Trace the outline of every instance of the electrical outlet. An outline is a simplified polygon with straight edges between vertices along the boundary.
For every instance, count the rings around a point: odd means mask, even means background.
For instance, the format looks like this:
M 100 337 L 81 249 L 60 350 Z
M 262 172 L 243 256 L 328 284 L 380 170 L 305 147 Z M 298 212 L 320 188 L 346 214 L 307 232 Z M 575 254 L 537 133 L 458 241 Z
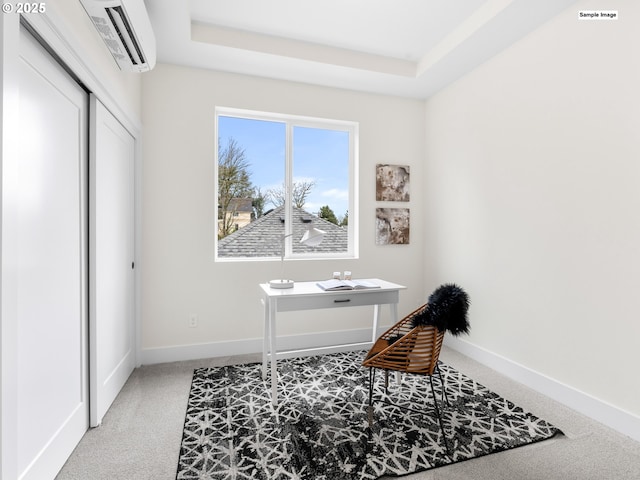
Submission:
M 196 315 L 191 315 L 189 319 L 188 324 L 189 328 L 194 328 L 198 326 L 198 319 Z

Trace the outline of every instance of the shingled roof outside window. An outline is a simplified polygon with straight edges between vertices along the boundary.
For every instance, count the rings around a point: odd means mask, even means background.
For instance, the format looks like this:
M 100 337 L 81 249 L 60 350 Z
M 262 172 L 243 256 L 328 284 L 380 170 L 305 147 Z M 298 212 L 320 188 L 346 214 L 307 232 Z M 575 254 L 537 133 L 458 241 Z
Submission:
M 280 238 L 285 230 L 284 220 L 285 214 L 283 205 L 270 211 L 248 225 L 225 237 L 218 242 L 218 257 L 225 258 L 231 257 L 242 258 L 279 257 L 281 253 L 281 245 Z M 348 231 L 346 227 L 341 227 L 316 216 L 299 208 L 293 207 L 292 212 L 293 253 L 300 254 L 311 252 L 339 253 L 348 251 Z M 299 241 L 310 224 L 326 232 L 321 244 L 316 247 L 310 247 L 300 244 Z

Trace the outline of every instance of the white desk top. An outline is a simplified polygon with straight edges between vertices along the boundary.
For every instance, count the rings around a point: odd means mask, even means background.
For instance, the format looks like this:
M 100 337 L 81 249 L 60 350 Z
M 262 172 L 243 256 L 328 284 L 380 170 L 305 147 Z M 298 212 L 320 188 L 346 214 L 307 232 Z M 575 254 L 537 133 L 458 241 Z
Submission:
M 328 291 L 323 290 L 316 283 L 321 280 L 301 282 L 295 282 L 293 288 L 283 289 L 279 289 L 271 288 L 268 283 L 260 284 L 260 286 L 266 295 L 270 297 L 289 296 L 293 295 L 296 296 L 331 294 L 360 294 L 370 292 L 375 292 L 406 289 L 404 286 L 376 278 L 370 279 L 353 279 L 356 280 L 365 280 L 380 285 L 380 288 L 352 290 Z

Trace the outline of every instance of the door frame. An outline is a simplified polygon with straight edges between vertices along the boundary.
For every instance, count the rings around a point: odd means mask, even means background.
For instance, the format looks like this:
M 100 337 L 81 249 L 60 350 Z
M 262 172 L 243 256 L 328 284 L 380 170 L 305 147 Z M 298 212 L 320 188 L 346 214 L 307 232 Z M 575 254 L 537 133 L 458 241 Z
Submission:
M 11 180 L 5 176 L 2 166 L 5 160 L 17 157 L 20 149 L 20 131 L 12 120 L 19 115 L 18 101 L 19 95 L 19 40 L 21 24 L 44 43 L 52 55 L 88 90 L 94 94 L 118 119 L 135 139 L 135 196 L 134 200 L 135 208 L 135 287 L 135 365 L 140 366 L 140 306 L 139 297 L 142 262 L 139 261 L 141 241 L 141 175 L 142 169 L 141 118 L 128 107 L 127 100 L 113 90 L 105 81 L 92 55 L 69 25 L 57 4 L 51 1 L 43 13 L 30 15 L 4 14 L 0 16 L 0 81 L 3 90 L 0 99 L 0 174 L 1 178 L 0 199 L 0 305 L 0 373 L 1 377 L 0 400 L 0 480 L 18 478 L 17 451 L 16 440 L 18 431 L 17 418 L 17 373 L 18 353 L 17 302 L 15 290 L 16 266 L 12 260 L 11 252 L 15 251 L 16 236 L 2 227 L 10 220 L 11 211 L 4 204 L 10 202 Z

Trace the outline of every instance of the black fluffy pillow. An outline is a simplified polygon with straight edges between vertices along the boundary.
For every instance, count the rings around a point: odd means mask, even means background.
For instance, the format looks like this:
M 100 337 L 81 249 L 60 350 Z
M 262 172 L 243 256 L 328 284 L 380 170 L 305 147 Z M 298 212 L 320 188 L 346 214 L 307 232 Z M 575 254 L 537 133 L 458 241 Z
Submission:
M 436 289 L 429 297 L 427 307 L 413 318 L 413 326 L 424 325 L 433 325 L 437 327 L 439 331 L 449 331 L 452 335 L 456 336 L 464 333 L 468 333 L 470 328 L 467 316 L 470 303 L 469 298 L 465 291 L 460 287 L 454 284 L 444 284 Z

